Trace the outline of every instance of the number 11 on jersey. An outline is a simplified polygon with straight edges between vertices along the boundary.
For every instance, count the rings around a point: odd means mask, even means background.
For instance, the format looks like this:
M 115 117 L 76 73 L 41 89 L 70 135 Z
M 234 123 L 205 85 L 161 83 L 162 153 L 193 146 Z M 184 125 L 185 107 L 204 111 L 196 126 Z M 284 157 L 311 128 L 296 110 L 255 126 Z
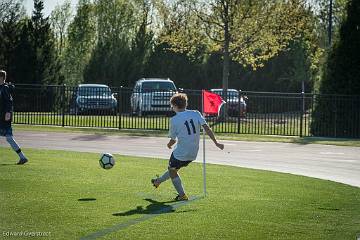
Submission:
M 184 121 L 186 122 L 184 123 L 187 129 L 188 133 L 188 135 L 191 135 L 192 133 L 191 132 L 190 126 L 188 121 Z M 190 121 L 193 132 L 193 134 L 197 134 L 196 133 L 196 130 L 195 125 L 193 119 L 190 120 Z

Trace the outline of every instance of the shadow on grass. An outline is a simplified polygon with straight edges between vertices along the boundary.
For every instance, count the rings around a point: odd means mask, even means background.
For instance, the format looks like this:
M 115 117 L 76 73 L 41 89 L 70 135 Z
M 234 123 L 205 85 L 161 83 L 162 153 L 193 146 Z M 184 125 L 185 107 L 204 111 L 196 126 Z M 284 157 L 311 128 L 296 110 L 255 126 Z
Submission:
M 333 211 L 337 211 L 341 209 L 337 208 L 332 208 L 320 207 L 317 209 L 322 210 Z
M 178 213 L 176 214 L 183 213 L 194 212 L 198 211 L 194 209 L 190 209 L 188 210 L 184 210 L 175 212 Z
M 97 134 L 92 134 L 90 135 L 83 135 L 75 137 L 72 138 L 72 140 L 89 141 L 96 141 L 103 140 L 107 137 L 105 135 Z
M 77 200 L 80 201 L 87 202 L 90 201 L 96 201 L 96 198 L 81 198 Z
M 349 145 L 350 143 L 354 143 L 354 146 L 357 146 L 356 142 L 360 140 L 359 139 L 343 138 L 336 138 L 318 137 L 303 137 L 301 138 L 297 138 L 293 139 L 293 143 L 305 145 L 308 144 L 320 144 L 345 145 Z
M 143 200 L 145 200 L 151 203 L 150 204 L 144 208 L 143 206 L 138 206 L 134 209 L 129 210 L 129 211 L 111 214 L 114 216 L 126 216 L 138 214 L 156 214 L 171 213 L 176 211 L 172 205 L 166 205 L 175 201 L 160 202 L 147 198 Z
M 3 167 L 10 166 L 17 166 L 17 164 L 13 163 L 2 163 L 1 165 L 0 163 L 0 167 L 3 166 Z

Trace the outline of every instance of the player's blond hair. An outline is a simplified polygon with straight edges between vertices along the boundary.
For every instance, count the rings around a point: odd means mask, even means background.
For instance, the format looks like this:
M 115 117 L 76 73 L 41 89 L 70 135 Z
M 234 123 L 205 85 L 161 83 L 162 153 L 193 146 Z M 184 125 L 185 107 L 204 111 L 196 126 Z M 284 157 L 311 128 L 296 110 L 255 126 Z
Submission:
M 173 95 L 170 100 L 171 105 L 178 107 L 179 109 L 183 109 L 187 107 L 188 99 L 187 95 L 183 93 L 178 93 L 174 95 Z

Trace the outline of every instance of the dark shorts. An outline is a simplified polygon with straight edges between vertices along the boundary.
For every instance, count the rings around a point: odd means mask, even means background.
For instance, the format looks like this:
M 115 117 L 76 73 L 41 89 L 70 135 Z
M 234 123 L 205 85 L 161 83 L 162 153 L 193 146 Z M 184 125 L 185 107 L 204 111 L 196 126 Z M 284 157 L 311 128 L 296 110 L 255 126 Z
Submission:
M 12 127 L 0 127 L 0 136 L 13 136 L 12 129 Z
M 169 162 L 169 168 L 172 168 L 179 169 L 183 167 L 185 167 L 191 163 L 193 161 L 181 161 L 175 158 L 172 152 Z

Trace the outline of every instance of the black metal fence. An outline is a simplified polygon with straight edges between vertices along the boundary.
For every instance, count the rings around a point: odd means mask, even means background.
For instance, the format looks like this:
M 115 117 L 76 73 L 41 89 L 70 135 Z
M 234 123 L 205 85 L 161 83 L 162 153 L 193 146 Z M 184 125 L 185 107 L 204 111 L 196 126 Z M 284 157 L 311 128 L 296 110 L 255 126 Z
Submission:
M 173 114 L 170 108 L 169 101 L 174 92 L 168 91 L 157 91 L 135 92 L 131 89 L 121 87 L 91 86 L 87 89 L 82 87 L 30 85 L 17 85 L 14 91 L 15 109 L 13 121 L 18 124 L 45 125 L 129 129 L 168 130 L 169 124 L 169 117 Z M 205 116 L 215 132 L 222 133 L 297 136 L 312 136 L 349 137 L 360 138 L 360 96 L 323 95 L 313 94 L 256 92 L 238 91 L 237 95 L 232 98 L 228 98 L 220 117 L 214 116 Z M 189 109 L 201 110 L 202 103 L 201 90 L 190 90 L 184 89 L 189 99 Z

